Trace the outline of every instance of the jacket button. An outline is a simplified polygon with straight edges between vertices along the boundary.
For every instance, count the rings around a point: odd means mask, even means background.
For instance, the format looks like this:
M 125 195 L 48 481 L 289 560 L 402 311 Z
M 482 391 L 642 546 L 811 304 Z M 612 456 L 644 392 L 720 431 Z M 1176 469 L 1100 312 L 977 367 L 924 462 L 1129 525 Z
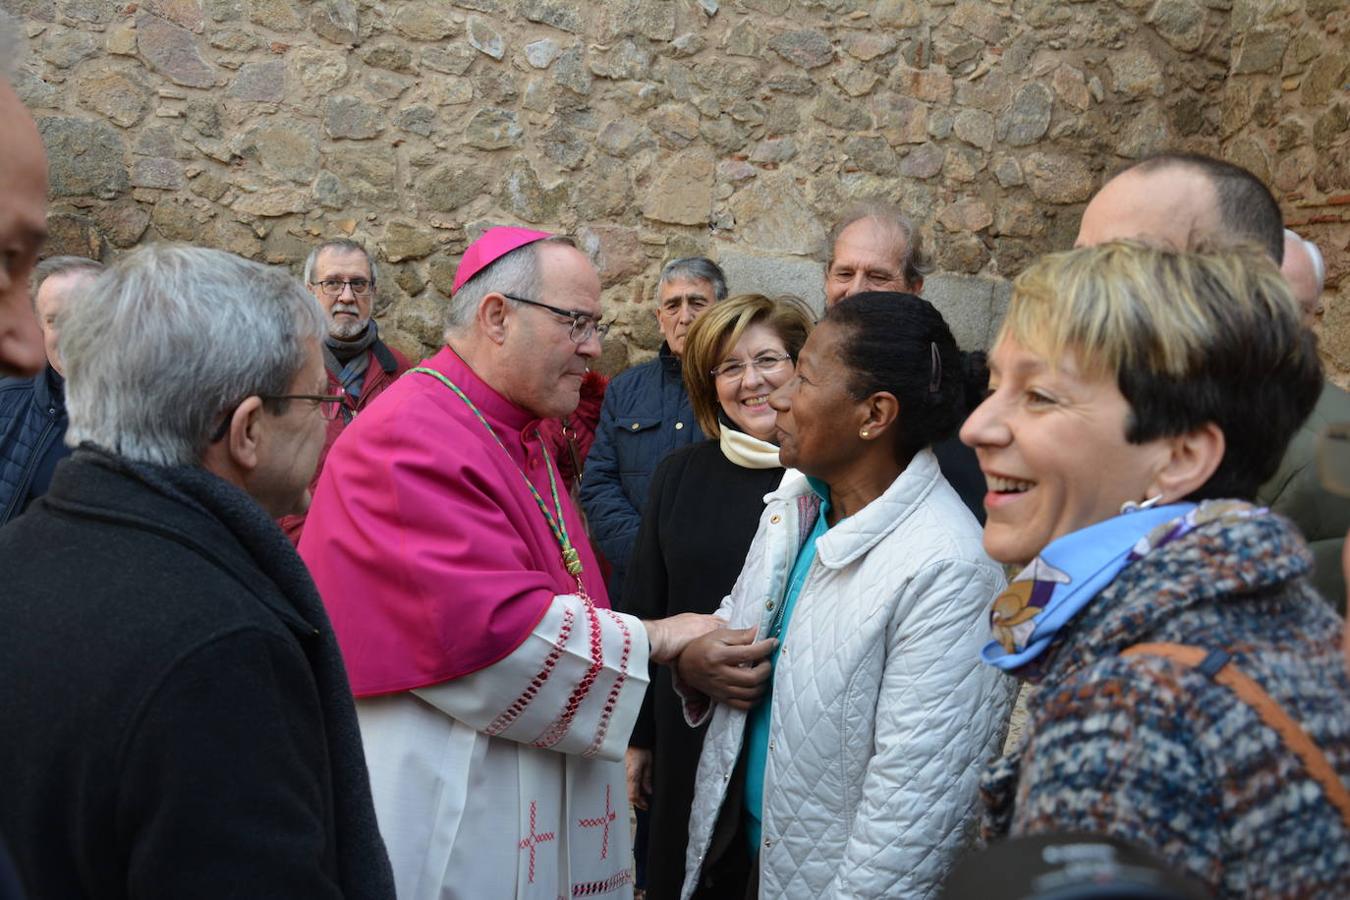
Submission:
M 635 431 L 639 430 L 640 426 L 640 424 L 636 422 L 634 422 L 631 426 L 631 430 Z
M 765 848 L 767 849 L 772 847 L 772 839 L 768 838 L 765 838 L 763 843 Z
M 771 611 L 775 608 L 775 603 L 772 599 L 766 600 L 765 606 L 766 610 Z
M 730 773 L 724 773 L 722 777 L 723 781 L 725 782 L 729 781 L 730 775 Z
M 768 750 L 772 751 L 776 749 L 776 744 L 774 740 L 771 740 L 768 745 Z
M 781 521 L 781 515 L 775 513 L 770 519 L 770 524 L 779 524 Z
M 675 426 L 674 426 L 676 430 L 682 430 L 684 426 L 684 422 L 676 422 Z

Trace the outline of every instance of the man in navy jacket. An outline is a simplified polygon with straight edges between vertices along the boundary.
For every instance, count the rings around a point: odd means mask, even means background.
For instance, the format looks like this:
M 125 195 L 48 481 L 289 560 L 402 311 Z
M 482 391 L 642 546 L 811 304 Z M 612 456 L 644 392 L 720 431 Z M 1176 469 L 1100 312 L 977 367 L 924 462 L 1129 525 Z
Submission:
M 658 462 L 671 450 L 706 439 L 696 422 L 682 381 L 681 358 L 690 324 L 713 303 L 727 296 L 725 277 L 718 265 L 701 256 L 672 260 L 663 268 L 657 288 L 657 317 L 664 339 L 658 358 L 625 371 L 612 380 L 605 397 L 594 442 L 588 455 L 581 486 L 581 499 L 593 536 L 612 568 L 608 589 L 612 606 L 621 609 L 623 579 L 646 501 L 650 477 Z
M 57 462 L 70 454 L 63 441 L 67 422 L 64 398 L 64 371 L 57 349 L 59 316 L 72 294 L 87 289 L 103 268 L 100 263 L 83 257 L 59 256 L 42 261 L 35 269 L 33 281 L 33 303 L 42 335 L 47 362 L 45 368 L 32 378 L 0 378 L 0 526 L 18 516 L 32 500 L 46 492 Z

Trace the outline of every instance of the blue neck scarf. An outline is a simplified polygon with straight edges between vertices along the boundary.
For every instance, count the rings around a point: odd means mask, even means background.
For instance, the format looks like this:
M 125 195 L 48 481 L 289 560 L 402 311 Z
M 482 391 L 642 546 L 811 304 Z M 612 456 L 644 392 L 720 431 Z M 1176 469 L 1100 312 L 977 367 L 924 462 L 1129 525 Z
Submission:
M 1188 521 L 1196 503 L 1178 503 L 1124 513 L 1056 539 L 1022 570 L 994 602 L 991 611 L 991 626 L 995 638 L 981 650 L 984 662 L 1007 671 L 1029 668 L 1018 674 L 1024 677 L 1035 674 L 1034 662 L 1047 650 L 1060 630 L 1119 574 L 1124 567 L 1163 541 L 1173 539 L 1175 529 L 1166 526 L 1179 518 Z

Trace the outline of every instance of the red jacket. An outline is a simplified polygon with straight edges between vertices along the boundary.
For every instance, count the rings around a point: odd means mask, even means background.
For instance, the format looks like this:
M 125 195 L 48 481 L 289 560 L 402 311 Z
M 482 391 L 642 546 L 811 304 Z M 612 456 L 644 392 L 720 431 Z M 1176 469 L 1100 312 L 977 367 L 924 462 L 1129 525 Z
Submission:
M 361 412 L 395 380 L 411 367 L 411 363 L 400 352 L 378 340 L 369 352 L 372 356 L 366 371 L 364 382 L 352 412 L 353 417 Z M 329 451 L 346 426 L 348 420 L 342 415 L 328 423 L 323 449 L 310 484 L 311 493 L 315 490 Z M 282 517 L 277 521 L 293 544 L 298 545 L 306 518 L 303 514 Z M 335 395 L 342 394 L 341 384 L 330 370 L 328 374 L 328 392 Z M 392 370 L 386 367 L 389 363 L 393 366 Z M 350 399 L 346 402 L 352 408 Z

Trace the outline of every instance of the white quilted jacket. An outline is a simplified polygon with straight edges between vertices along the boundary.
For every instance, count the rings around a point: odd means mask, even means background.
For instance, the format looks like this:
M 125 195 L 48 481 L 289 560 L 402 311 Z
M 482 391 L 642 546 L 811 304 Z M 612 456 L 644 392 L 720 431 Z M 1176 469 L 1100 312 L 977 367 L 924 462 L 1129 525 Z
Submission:
M 1015 683 L 980 661 L 979 651 L 988 638 L 987 609 L 1005 584 L 1001 569 L 982 552 L 980 526 L 939 472 L 936 458 L 925 449 L 879 499 L 827 531 L 817 542 L 817 557 L 796 604 L 774 674 L 760 865 L 761 898 L 922 898 L 935 896 L 950 865 L 972 836 L 979 771 L 1003 740 Z M 744 568 L 719 611 L 735 629 L 757 625 L 765 635 L 802 541 L 813 523 L 817 500 L 802 478 L 770 494 Z M 699 764 L 691 816 L 683 898 L 694 892 L 722 802 L 740 804 L 743 798 L 724 794 L 742 747 L 746 713 L 715 704 Z M 707 718 L 708 699 L 680 687 L 691 724 Z

